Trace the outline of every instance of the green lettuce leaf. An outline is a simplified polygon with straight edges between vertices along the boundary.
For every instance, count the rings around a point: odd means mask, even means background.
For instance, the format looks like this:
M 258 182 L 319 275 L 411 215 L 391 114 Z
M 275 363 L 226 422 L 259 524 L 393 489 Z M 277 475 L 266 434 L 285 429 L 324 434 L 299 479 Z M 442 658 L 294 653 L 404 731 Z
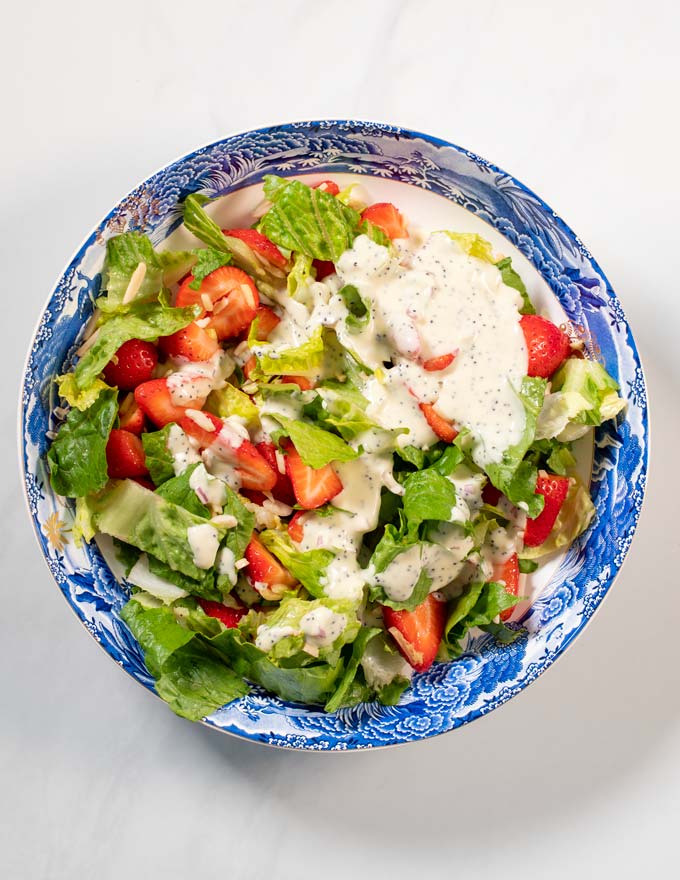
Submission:
M 189 288 L 193 290 L 200 290 L 201 283 L 205 277 L 222 266 L 229 265 L 232 261 L 232 254 L 224 251 L 219 251 L 211 247 L 206 248 L 196 250 L 196 263 L 192 270 L 193 280 L 189 283 Z
M 537 419 L 544 400 L 546 384 L 546 379 L 524 377 L 519 395 L 524 406 L 526 417 L 524 433 L 519 442 L 505 452 L 500 463 L 487 465 L 485 470 L 493 485 L 497 488 L 514 504 L 526 505 L 528 515 L 533 518 L 539 515 L 543 508 L 543 496 L 535 493 L 536 474 L 533 465 L 523 461 L 524 457 L 534 440 Z
M 327 549 L 316 549 L 308 551 L 297 551 L 287 534 L 272 530 L 266 530 L 260 533 L 259 538 L 264 545 L 305 588 L 314 598 L 321 598 L 325 595 L 324 584 L 325 573 L 328 566 L 335 557 L 335 553 Z
M 208 397 L 204 409 L 222 418 L 234 415 L 244 418 L 249 424 L 255 424 L 258 420 L 258 409 L 249 396 L 233 385 L 228 383 L 222 388 L 213 390 Z
M 363 655 L 369 642 L 381 631 L 377 628 L 362 627 L 355 639 L 352 646 L 352 653 L 344 672 L 343 676 L 334 692 L 327 702 L 324 708 L 326 712 L 334 712 L 346 705 L 358 672 Z M 353 700 L 348 703 L 353 705 Z
M 145 263 L 146 271 L 141 285 L 132 302 L 136 303 L 156 298 L 162 288 L 174 284 L 188 272 L 196 262 L 196 254 L 189 251 L 174 252 L 166 251 L 155 251 L 149 238 L 142 233 L 133 231 L 124 233 L 113 237 L 107 241 L 107 253 L 103 273 L 102 286 L 107 295 L 97 300 L 97 306 L 106 313 L 120 309 L 132 275 L 140 263 Z
M 371 315 L 370 308 L 362 298 L 357 288 L 353 285 L 344 285 L 338 292 L 349 312 L 345 322 L 349 330 L 354 332 L 363 330 L 369 322 Z
M 111 481 L 108 488 L 93 501 L 95 526 L 102 532 L 132 545 L 165 563 L 173 570 L 179 572 L 196 581 L 202 581 L 206 571 L 195 564 L 187 532 L 189 527 L 205 524 L 205 519 L 194 515 L 183 508 L 166 500 L 131 480 Z M 220 543 L 225 536 L 227 530 L 220 526 L 213 525 Z
M 117 394 L 116 389 L 108 389 L 101 392 L 90 406 L 83 411 L 76 408 L 70 410 L 66 421 L 61 427 L 49 450 L 47 457 L 50 471 L 52 487 L 57 494 L 69 497 L 84 496 L 102 489 L 108 479 L 106 453 L 106 445 L 118 411 Z
M 89 496 L 76 497 L 75 510 L 75 516 L 71 531 L 74 542 L 77 547 L 81 547 L 83 538 L 87 544 L 92 540 L 96 532 L 93 521 L 93 512 L 89 500 Z
M 222 654 L 236 671 L 245 678 L 261 686 L 285 700 L 306 704 L 324 704 L 335 689 L 337 681 L 342 677 L 344 669 L 342 659 L 333 665 L 324 662 L 300 667 L 280 666 L 253 644 L 244 640 L 238 629 L 227 629 L 211 641 L 212 646 Z
M 108 385 L 102 380 L 98 378 L 94 379 L 92 383 L 83 389 L 80 389 L 75 382 L 75 377 L 73 373 L 70 373 L 55 377 L 60 397 L 64 399 L 69 406 L 74 407 L 82 411 L 88 409 L 94 402 L 102 391 L 106 390 L 110 390 Z
M 311 278 L 313 270 L 312 267 L 313 261 L 312 257 L 301 253 L 295 253 L 292 268 L 287 277 L 287 288 L 289 295 L 295 299 L 304 298 L 304 293 L 306 288 L 307 280 Z
M 306 342 L 297 347 L 277 351 L 274 347 L 255 342 L 250 347 L 256 354 L 258 368 L 263 375 L 294 375 L 313 376 L 322 364 L 324 351 L 323 327 L 317 327 Z
M 195 463 L 178 476 L 173 476 L 162 483 L 156 490 L 156 494 L 168 501 L 185 509 L 195 515 L 206 519 L 210 518 L 210 509 L 200 501 L 195 491 L 190 485 L 191 476 L 200 463 Z
M 267 174 L 264 179 L 264 195 L 273 203 L 272 208 L 261 219 L 258 228 L 275 243 L 295 252 L 305 254 L 315 259 L 334 262 L 352 245 L 360 220 L 360 214 L 320 189 L 313 189 L 298 181 L 279 178 Z
M 167 563 L 147 553 L 148 567 L 152 574 L 192 595 L 196 595 L 208 600 L 220 601 L 222 597 L 222 592 L 216 585 L 215 569 L 203 571 L 200 578 L 189 577 L 180 571 L 174 569 Z M 149 592 L 154 592 L 148 586 Z
M 272 417 L 276 419 L 290 438 L 302 460 L 306 465 L 318 470 L 333 461 L 350 461 L 356 459 L 360 454 L 338 436 L 314 425 L 304 422 L 290 419 L 278 413 L 271 413 Z
M 82 390 L 89 387 L 94 380 L 102 371 L 120 346 L 130 339 L 155 340 L 159 337 L 169 335 L 187 326 L 200 314 L 200 307 L 172 308 L 161 301 L 156 303 L 135 303 L 124 313 L 113 315 L 99 326 L 95 342 L 80 359 L 74 371 L 76 387 Z
M 499 270 L 504 284 L 516 290 L 521 294 L 523 301 L 523 305 L 519 312 L 522 314 L 535 314 L 536 311 L 530 299 L 525 285 L 519 274 L 512 268 L 512 262 L 510 257 L 505 257 L 495 264 Z
M 242 558 L 253 533 L 255 522 L 255 515 L 245 507 L 237 493 L 233 491 L 230 487 L 226 486 L 226 498 L 223 508 L 223 514 L 234 516 L 238 522 L 235 527 L 228 529 L 223 543 L 233 554 L 236 561 Z
M 226 665 L 222 656 L 212 648 L 209 641 L 200 635 L 181 626 L 170 608 L 145 608 L 134 598 L 124 606 L 121 615 L 144 651 L 147 667 L 156 680 L 157 691 L 175 713 L 190 720 L 198 720 L 220 707 L 246 694 L 249 688 L 240 676 Z
M 451 520 L 452 511 L 456 503 L 456 493 L 453 483 L 433 467 L 425 470 L 416 472 L 408 476 L 404 483 L 403 509 L 408 525 L 409 534 L 415 537 L 422 522 L 426 520 L 441 520 L 447 522 Z
M 537 438 L 556 438 L 562 441 L 574 440 L 583 435 L 590 426 L 597 426 L 614 417 L 625 408 L 625 401 L 617 394 L 619 386 L 598 362 L 577 358 L 568 358 L 553 377 L 551 393 L 547 395 L 538 419 Z
M 471 256 L 489 263 L 494 263 L 493 256 L 493 250 L 490 242 L 478 234 L 474 233 L 462 233 L 445 230 L 445 234 L 457 243 L 463 252 Z
M 153 483 L 157 487 L 175 476 L 173 457 L 168 448 L 168 437 L 173 424 L 168 424 L 158 431 L 143 433 L 141 437 L 144 449 L 146 465 Z
M 234 264 L 254 278 L 259 289 L 265 294 L 269 294 L 282 285 L 284 273 L 280 270 L 259 260 L 251 248 L 239 239 L 224 235 L 220 227 L 205 211 L 202 206 L 212 200 L 198 192 L 188 195 L 183 204 L 183 216 L 185 228 L 211 248 L 219 253 L 229 254 L 233 260 Z
M 524 547 L 521 554 L 523 559 L 536 559 L 571 545 L 589 526 L 595 514 L 595 509 L 589 493 L 580 481 L 573 477 L 567 496 L 561 508 L 552 530 L 545 542 L 537 547 Z
M 449 605 L 449 615 L 446 621 L 444 639 L 450 657 L 458 657 L 462 652 L 462 640 L 472 627 L 485 627 L 494 623 L 494 619 L 504 610 L 514 607 L 521 599 L 506 592 L 504 585 L 496 582 L 481 583 L 477 582 L 467 586 L 461 595 Z M 496 625 L 497 630 L 494 634 L 498 637 L 506 628 L 515 638 L 520 634 L 506 627 L 502 630 Z
M 379 227 L 367 220 L 363 220 L 359 226 L 358 232 L 367 236 L 369 239 L 377 244 L 387 248 L 391 248 L 391 240 L 387 234 Z
M 326 380 L 316 391 L 316 395 L 311 402 L 304 405 L 303 414 L 322 428 L 339 433 L 344 440 L 351 440 L 378 425 L 365 415 L 369 401 L 349 382 L 342 383 L 334 380 Z

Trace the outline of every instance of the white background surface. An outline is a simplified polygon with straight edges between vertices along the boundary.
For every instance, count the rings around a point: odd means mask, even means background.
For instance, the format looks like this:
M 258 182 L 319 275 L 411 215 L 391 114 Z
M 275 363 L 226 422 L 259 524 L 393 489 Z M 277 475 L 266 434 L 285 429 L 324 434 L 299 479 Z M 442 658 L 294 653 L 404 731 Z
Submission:
M 672 876 L 680 811 L 678 444 L 680 425 L 678 234 L 680 129 L 678 119 L 680 13 L 675 3 L 340 2 L 56 3 L 33 1 L 3 9 L 2 94 L 2 407 L 2 610 L 0 614 L 0 876 L 7 878 L 109 878 L 223 876 L 238 878 L 464 876 L 517 878 Z M 100 652 L 62 599 L 39 555 L 18 485 L 14 434 L 16 389 L 33 325 L 53 282 L 80 241 L 118 199 L 163 163 L 230 132 L 286 119 L 356 117 L 394 122 L 450 139 L 496 162 L 538 192 L 582 237 L 606 271 L 631 321 L 645 364 L 653 408 L 652 469 L 640 529 L 616 588 L 574 649 L 530 689 L 487 718 L 438 740 L 372 754 L 326 755 L 284 753 L 241 742 L 176 718 Z

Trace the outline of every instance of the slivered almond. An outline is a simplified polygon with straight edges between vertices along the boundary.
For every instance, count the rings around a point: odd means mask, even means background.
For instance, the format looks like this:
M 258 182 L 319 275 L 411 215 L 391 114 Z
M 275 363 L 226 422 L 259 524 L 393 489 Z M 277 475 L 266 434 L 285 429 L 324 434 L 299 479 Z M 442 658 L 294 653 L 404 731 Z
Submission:
M 209 295 L 205 293 L 201 293 L 201 302 L 206 312 L 214 312 L 214 307 L 213 302 Z
M 211 320 L 208 316 L 203 318 L 199 319 L 194 322 L 196 325 L 203 329 L 207 327 Z
M 285 458 L 281 452 L 278 448 L 275 452 L 277 467 L 280 474 L 286 474 L 285 463 Z
M 253 292 L 251 287 L 244 283 L 240 285 L 240 288 L 245 297 L 247 301 L 252 301 L 254 297 L 253 296 Z
M 193 409 L 186 409 L 186 416 L 192 420 L 197 425 L 201 428 L 209 432 L 215 432 L 216 428 L 212 421 L 202 411 Z
M 216 303 L 212 309 L 213 315 L 217 315 L 229 307 L 229 296 L 222 298 Z
M 238 523 L 237 518 L 232 515 L 226 514 L 221 514 L 212 517 L 211 520 L 212 523 L 219 526 L 223 526 L 226 528 L 234 528 Z
M 234 565 L 235 569 L 237 570 L 241 570 L 248 566 L 249 564 L 248 560 L 244 558 L 237 560 Z
M 242 356 L 250 354 L 249 348 L 247 340 L 243 340 L 234 350 L 233 353 L 235 357 L 239 358 Z
M 140 262 L 132 274 L 124 295 L 122 301 L 125 305 L 135 298 L 144 280 L 147 270 L 147 266 L 145 262 Z
M 86 339 L 76 351 L 76 355 L 82 356 L 93 346 L 97 339 L 101 330 L 98 328 Z

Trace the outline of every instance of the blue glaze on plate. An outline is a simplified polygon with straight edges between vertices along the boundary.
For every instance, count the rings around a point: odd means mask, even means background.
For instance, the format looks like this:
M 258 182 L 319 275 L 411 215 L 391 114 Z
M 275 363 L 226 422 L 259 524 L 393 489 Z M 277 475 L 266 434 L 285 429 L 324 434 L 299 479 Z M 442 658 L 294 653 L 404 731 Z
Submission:
M 636 347 L 622 308 L 604 274 L 580 240 L 542 200 L 506 173 L 472 153 L 431 136 L 387 125 L 350 121 L 322 121 L 287 124 L 236 135 L 200 149 L 160 170 L 119 203 L 86 240 L 59 280 L 40 319 L 24 375 L 21 403 L 21 449 L 27 501 L 41 549 L 61 592 L 95 639 L 136 681 L 154 690 L 140 649 L 118 614 L 127 597 L 94 545 L 76 548 L 68 537 L 73 509 L 51 491 L 44 461 L 49 442 L 45 433 L 55 427 L 54 408 L 58 403 L 52 378 L 71 366 L 78 339 L 98 293 L 106 238 L 125 230 L 140 229 L 159 245 L 181 221 L 178 202 L 194 190 L 220 196 L 260 181 L 265 174 L 358 173 L 408 183 L 445 197 L 491 224 L 529 259 L 551 288 L 571 320 L 598 341 L 600 359 L 619 382 L 628 406 L 622 417 L 596 431 L 591 493 L 598 514 L 592 526 L 568 551 L 549 584 L 523 620 L 528 633 L 511 646 L 500 646 L 488 635 L 470 638 L 463 658 L 419 674 L 396 707 L 366 704 L 329 714 L 282 701 L 256 688 L 247 696 L 213 713 L 205 721 L 215 728 L 261 743 L 299 749 L 335 750 L 358 749 L 415 741 L 449 731 L 493 710 L 520 691 L 553 663 L 580 633 L 609 590 L 629 548 L 642 505 L 647 469 L 648 427 L 646 387 Z

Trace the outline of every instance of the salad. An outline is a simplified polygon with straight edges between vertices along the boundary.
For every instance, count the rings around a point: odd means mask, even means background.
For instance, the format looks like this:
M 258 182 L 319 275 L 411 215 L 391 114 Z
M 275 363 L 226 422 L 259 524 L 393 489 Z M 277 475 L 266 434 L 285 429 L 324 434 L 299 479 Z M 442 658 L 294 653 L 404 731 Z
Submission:
M 360 188 L 267 176 L 260 219 L 247 228 L 221 229 L 206 210 L 207 198 L 193 193 L 183 203 L 184 225 L 197 241 L 190 251 L 156 250 L 147 236 L 133 231 L 109 238 L 100 294 L 73 369 L 55 380 L 67 414 L 47 452 L 52 486 L 59 495 L 75 499 L 74 540 L 112 542 L 131 591 L 121 616 L 139 643 L 159 694 L 179 715 L 195 720 L 244 695 L 254 683 L 285 700 L 336 710 L 367 700 L 396 704 L 415 673 L 463 654 L 469 631 L 480 629 L 505 644 L 523 635 L 511 616 L 528 591 L 527 577 L 553 552 L 568 547 L 589 524 L 594 512 L 588 491 L 576 475 L 572 443 L 625 407 L 616 383 L 576 336 L 537 313 L 513 264 L 479 235 L 446 230 L 424 234 L 410 229 L 397 207 L 389 203 L 367 204 Z

